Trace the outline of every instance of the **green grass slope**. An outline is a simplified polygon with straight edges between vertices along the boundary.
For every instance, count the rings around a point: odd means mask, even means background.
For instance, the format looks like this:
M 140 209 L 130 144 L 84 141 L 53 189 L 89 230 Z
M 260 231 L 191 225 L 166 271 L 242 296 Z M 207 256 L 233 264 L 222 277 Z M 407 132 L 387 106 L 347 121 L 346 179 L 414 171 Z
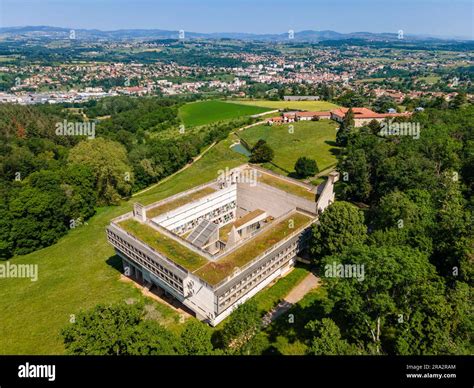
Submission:
M 233 119 L 245 116 L 249 116 L 265 112 L 271 109 L 254 106 L 250 106 L 216 100 L 212 100 L 208 101 L 202 101 L 185 104 L 179 109 L 179 116 L 185 125 L 187 127 L 191 127 L 209 124 L 213 122 Z
M 339 106 L 333 103 L 325 101 L 282 101 L 260 100 L 236 100 L 235 102 L 239 104 L 251 106 L 265 107 L 271 109 L 293 109 L 297 110 L 318 111 L 327 111 L 335 109 L 339 107 Z
M 327 120 L 322 120 L 318 121 L 303 121 L 292 123 L 294 133 L 290 133 L 288 124 L 271 126 L 265 125 L 261 125 L 249 128 L 239 133 L 240 136 L 252 146 L 260 139 L 265 139 L 275 153 L 273 165 L 268 163 L 263 166 L 273 170 L 279 173 L 288 174 L 294 171 L 294 167 L 295 163 L 300 156 L 305 156 L 316 160 L 320 171 L 332 166 L 336 163 L 336 156 L 339 150 L 335 145 L 336 132 L 337 126 L 333 121 Z

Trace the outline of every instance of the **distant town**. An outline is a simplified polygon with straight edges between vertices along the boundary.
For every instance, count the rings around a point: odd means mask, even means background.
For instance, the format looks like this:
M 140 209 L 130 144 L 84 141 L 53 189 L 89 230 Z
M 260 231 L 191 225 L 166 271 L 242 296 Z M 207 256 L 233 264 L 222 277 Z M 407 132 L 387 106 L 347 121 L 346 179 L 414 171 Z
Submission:
M 232 97 L 254 97 L 260 94 L 270 98 L 281 98 L 286 94 L 306 95 L 317 94 L 323 99 L 335 98 L 349 91 L 371 98 L 386 97 L 401 105 L 404 100 L 441 98 L 450 102 L 461 90 L 471 101 L 474 95 L 472 82 L 463 70 L 457 72 L 452 69 L 468 69 L 473 63 L 470 53 L 462 50 L 455 52 L 449 46 L 438 52 L 410 49 L 396 41 L 364 47 L 348 42 L 342 46 L 338 45 L 288 42 L 275 45 L 262 42 L 252 45 L 247 42 L 210 40 L 172 40 L 154 43 L 144 41 L 107 44 L 101 49 L 111 53 L 112 60 L 93 60 L 100 55 L 94 42 L 45 38 L 45 52 L 33 63 L 24 64 L 20 56 L 15 54 L 17 42 L 0 43 L 0 47 L 11 50 L 12 54 L 4 56 L 0 65 L 0 102 L 26 104 L 51 103 L 79 103 L 94 99 L 122 95 L 140 96 L 149 95 L 222 95 Z M 73 52 L 71 59 L 50 59 L 49 48 L 58 45 Z M 207 57 L 196 56 L 195 52 L 203 47 L 207 52 Z M 125 50 L 130 53 L 125 61 L 120 61 Z M 251 49 L 258 46 L 258 53 Z

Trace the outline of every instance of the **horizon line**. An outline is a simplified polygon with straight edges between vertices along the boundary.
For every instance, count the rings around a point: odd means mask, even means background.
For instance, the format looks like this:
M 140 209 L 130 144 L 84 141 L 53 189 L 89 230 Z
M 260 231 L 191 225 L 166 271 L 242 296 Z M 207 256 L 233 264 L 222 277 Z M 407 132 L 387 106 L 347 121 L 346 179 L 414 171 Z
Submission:
M 94 31 L 107 32 L 130 31 L 136 30 L 147 31 L 157 31 L 178 32 L 183 29 L 172 30 L 168 29 L 162 29 L 157 27 L 149 28 L 138 28 L 136 27 L 132 28 L 104 29 L 95 28 L 73 27 L 69 27 L 49 25 L 17 25 L 9 26 L 1 25 L 0 29 L 13 28 L 37 28 L 41 27 L 58 28 L 68 30 L 77 30 Z M 208 35 L 219 34 L 238 34 L 259 36 L 270 35 L 283 35 L 288 33 L 291 29 L 287 31 L 271 33 L 273 32 L 266 32 L 262 33 L 254 32 L 230 31 L 221 31 L 207 32 L 191 31 L 183 30 L 188 33 Z M 377 32 L 365 31 L 340 32 L 336 30 L 324 29 L 326 30 L 319 30 L 306 29 L 298 31 L 293 30 L 295 34 L 303 32 L 332 32 L 344 35 L 363 33 L 372 34 L 378 34 L 397 35 L 398 32 L 391 32 L 381 31 Z M 449 39 L 474 40 L 474 37 L 455 35 L 439 35 L 427 33 L 404 33 L 404 36 L 421 37 L 426 37 L 442 39 Z

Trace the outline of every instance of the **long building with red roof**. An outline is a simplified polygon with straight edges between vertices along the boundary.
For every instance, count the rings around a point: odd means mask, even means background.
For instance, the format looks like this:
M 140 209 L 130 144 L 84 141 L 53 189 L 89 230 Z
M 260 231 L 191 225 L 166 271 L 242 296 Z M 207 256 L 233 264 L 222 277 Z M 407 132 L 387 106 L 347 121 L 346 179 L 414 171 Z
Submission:
M 342 122 L 349 109 L 350 108 L 341 108 L 343 107 L 329 111 L 318 112 L 304 111 L 285 112 L 281 116 L 277 116 L 269 119 L 266 122 L 270 125 L 276 124 L 276 125 L 298 121 L 306 121 L 316 119 L 332 119 L 338 122 Z M 380 122 L 388 118 L 401 117 L 410 117 L 412 113 L 408 112 L 402 113 L 377 113 L 367 108 L 352 108 L 354 116 L 354 123 L 355 127 L 361 127 L 368 124 L 373 120 Z
M 411 112 L 399 113 L 377 113 L 367 108 L 352 108 L 354 116 L 354 127 L 361 127 L 368 124 L 373 120 L 380 122 L 388 118 L 401 117 L 411 117 Z M 349 110 L 349 108 L 338 108 L 330 112 L 332 119 L 338 122 L 342 122 L 345 116 Z

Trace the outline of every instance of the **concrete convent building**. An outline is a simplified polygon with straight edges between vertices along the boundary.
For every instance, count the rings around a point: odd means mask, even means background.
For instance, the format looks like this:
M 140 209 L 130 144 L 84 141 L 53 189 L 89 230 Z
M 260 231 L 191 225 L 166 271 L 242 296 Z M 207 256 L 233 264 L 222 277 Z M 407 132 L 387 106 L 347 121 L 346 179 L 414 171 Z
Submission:
M 257 293 L 275 279 L 286 274 L 294 264 L 297 256 L 307 245 L 311 225 L 316 222 L 320 213 L 335 200 L 333 187 L 338 178 L 337 173 L 332 173 L 324 184 L 317 187 L 300 182 L 248 164 L 230 170 L 220 171 L 217 179 L 144 207 L 136 202 L 133 211 L 113 220 L 107 228 L 108 239 L 122 259 L 125 273 L 145 283 L 150 287 L 159 287 L 193 311 L 197 317 L 213 325 L 218 324 L 239 305 Z

